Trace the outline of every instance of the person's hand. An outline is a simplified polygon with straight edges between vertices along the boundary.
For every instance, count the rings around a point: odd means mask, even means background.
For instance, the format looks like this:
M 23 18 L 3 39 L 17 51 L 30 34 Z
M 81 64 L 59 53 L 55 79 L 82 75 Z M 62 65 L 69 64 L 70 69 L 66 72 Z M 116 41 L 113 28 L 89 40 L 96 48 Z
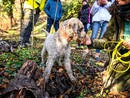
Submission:
M 130 1 L 130 0 L 116 0 L 116 1 L 119 5 L 123 5 L 129 3 Z
M 89 36 L 86 36 L 86 45 L 91 45 L 92 44 L 91 39 Z
M 91 41 L 90 37 L 86 35 L 81 41 L 81 44 L 87 45 L 91 45 L 92 42 Z
M 129 50 L 130 50 L 130 40 L 125 40 L 123 43 L 124 46 Z

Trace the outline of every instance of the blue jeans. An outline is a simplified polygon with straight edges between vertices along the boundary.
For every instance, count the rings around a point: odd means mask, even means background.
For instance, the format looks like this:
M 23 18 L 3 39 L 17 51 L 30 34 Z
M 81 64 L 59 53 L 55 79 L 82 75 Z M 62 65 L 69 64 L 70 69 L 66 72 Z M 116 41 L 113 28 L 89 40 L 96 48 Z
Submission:
M 33 27 L 33 10 L 31 9 L 24 9 L 24 13 L 23 22 L 22 28 L 20 36 L 20 40 L 21 44 L 28 43 L 29 43 L 29 41 Z M 34 26 L 38 20 L 39 16 L 39 13 L 35 13 L 37 14 L 34 14 Z
M 99 29 L 100 29 L 100 31 L 99 38 L 97 39 L 101 39 L 106 31 L 107 30 L 108 22 L 109 21 L 98 21 L 100 22 L 96 21 L 92 23 L 92 33 L 91 38 L 93 39 L 97 38 Z M 100 49 L 96 49 L 96 52 L 99 53 L 100 53 Z
M 59 28 L 59 20 L 55 20 L 55 22 L 53 18 L 52 20 L 49 16 L 47 19 L 47 24 L 46 29 L 49 33 L 53 24 L 54 24 L 55 31 L 57 31 Z

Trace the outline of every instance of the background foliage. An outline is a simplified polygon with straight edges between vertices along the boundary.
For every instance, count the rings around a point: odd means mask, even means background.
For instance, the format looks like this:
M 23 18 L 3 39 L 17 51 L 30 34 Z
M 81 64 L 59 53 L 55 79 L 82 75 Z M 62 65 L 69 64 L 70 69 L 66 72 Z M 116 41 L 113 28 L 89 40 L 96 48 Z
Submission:
M 12 14 L 14 3 L 15 0 L 2 0 L 0 4 L 1 10 L 0 8 L 1 12 L 6 12 L 7 15 L 10 15 L 11 12 Z
M 79 9 L 80 9 L 81 5 L 81 0 L 69 0 L 71 1 L 68 0 L 67 2 L 63 3 L 63 5 L 64 15 L 62 19 L 64 20 L 72 17 L 77 17 Z

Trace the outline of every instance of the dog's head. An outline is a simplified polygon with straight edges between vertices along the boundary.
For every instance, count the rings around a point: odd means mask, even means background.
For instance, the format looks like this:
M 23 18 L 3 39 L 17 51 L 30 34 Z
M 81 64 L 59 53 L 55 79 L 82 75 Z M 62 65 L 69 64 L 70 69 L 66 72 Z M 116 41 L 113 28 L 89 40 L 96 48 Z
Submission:
M 79 41 L 86 36 L 86 32 L 85 34 L 83 23 L 77 18 L 71 18 L 67 20 L 63 22 L 63 23 L 61 27 L 61 28 L 66 34 L 66 36 L 69 36 L 67 37 L 71 39 L 69 40 L 75 39 L 73 40 Z

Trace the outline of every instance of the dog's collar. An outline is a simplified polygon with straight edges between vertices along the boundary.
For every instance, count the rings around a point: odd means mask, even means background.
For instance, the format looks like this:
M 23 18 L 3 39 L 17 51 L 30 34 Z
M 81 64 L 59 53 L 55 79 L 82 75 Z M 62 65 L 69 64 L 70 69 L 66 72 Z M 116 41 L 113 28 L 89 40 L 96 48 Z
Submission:
M 63 38 L 67 39 L 68 43 L 69 42 L 73 39 L 73 37 L 69 37 L 65 31 L 64 31 L 60 28 L 59 30 L 60 34 Z

